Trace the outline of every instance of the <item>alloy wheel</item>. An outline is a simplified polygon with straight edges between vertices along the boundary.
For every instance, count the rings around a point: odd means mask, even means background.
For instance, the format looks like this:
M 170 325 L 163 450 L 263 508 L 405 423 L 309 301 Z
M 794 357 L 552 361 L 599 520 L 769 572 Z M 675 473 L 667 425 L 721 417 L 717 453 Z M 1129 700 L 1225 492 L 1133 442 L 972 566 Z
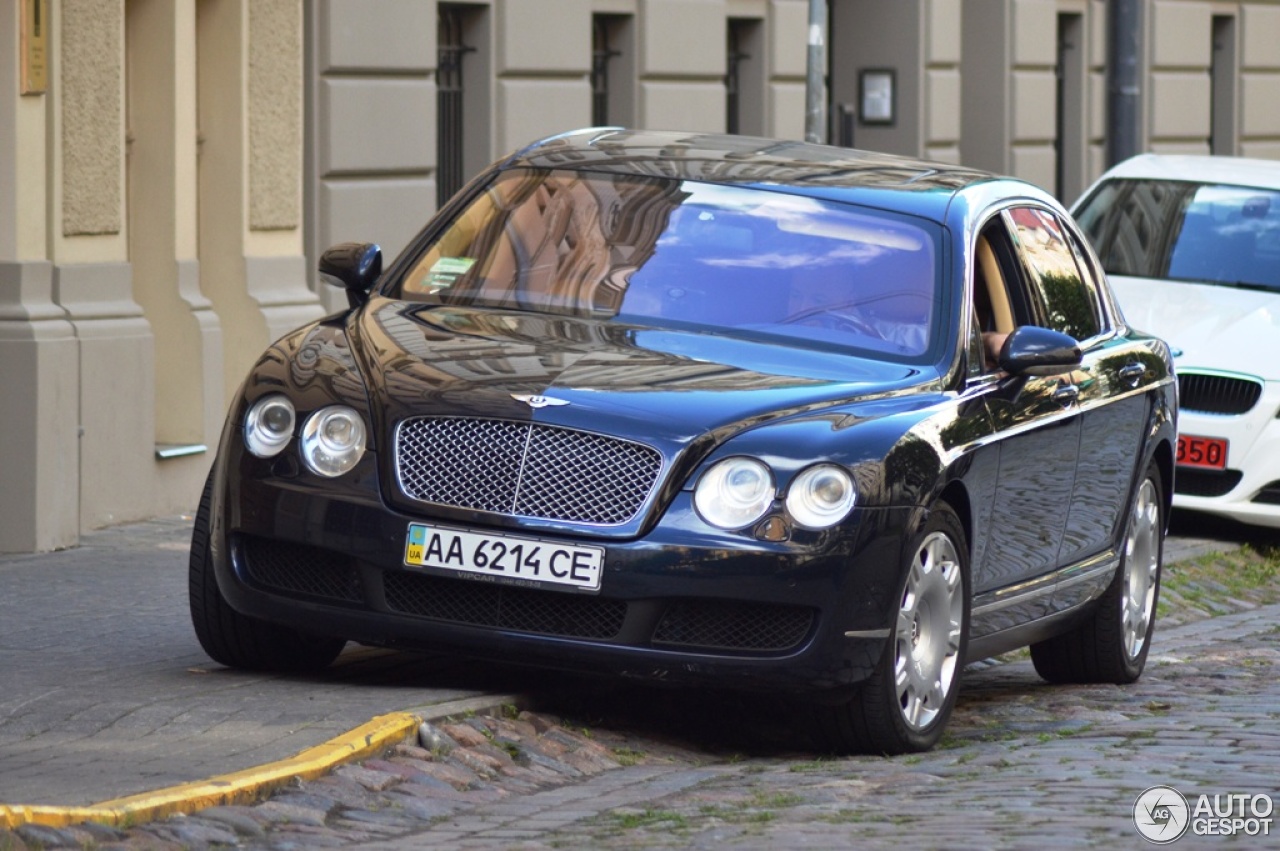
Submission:
M 1136 659 L 1144 648 L 1154 610 L 1160 560 L 1160 509 L 1155 485 L 1149 477 L 1143 482 L 1135 501 L 1126 542 L 1125 566 L 1126 574 L 1121 604 L 1124 648 L 1129 659 Z
M 951 691 L 955 687 L 964 613 L 964 591 L 960 564 L 955 545 L 945 533 L 935 532 L 922 542 L 912 561 L 895 628 L 894 683 L 903 720 L 911 730 L 920 731 L 929 726 L 942 710 Z

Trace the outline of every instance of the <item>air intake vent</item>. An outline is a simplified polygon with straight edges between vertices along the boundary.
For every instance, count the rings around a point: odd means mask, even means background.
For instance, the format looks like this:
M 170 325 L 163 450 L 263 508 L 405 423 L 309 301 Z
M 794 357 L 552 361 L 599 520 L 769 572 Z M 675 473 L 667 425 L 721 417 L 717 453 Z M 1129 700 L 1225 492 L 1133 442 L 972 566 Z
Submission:
M 1210 497 L 1224 496 L 1237 486 L 1243 475 L 1240 471 L 1229 470 L 1223 471 L 1204 471 L 1179 468 L 1175 475 L 1175 493 L 1189 496 Z
M 440 578 L 408 572 L 398 571 L 384 574 L 387 605 L 394 611 L 449 622 L 555 636 L 604 640 L 614 638 L 621 629 L 627 613 L 627 603 L 617 600 Z
M 324 549 L 243 535 L 240 540 L 249 575 L 259 584 L 289 594 L 331 599 L 357 603 L 364 601 L 363 588 L 358 570 L 350 558 Z
M 780 652 L 794 648 L 804 640 L 813 624 L 815 613 L 811 608 L 794 606 L 716 601 L 683 600 L 674 602 L 668 607 L 654 634 L 653 643 L 657 646 L 739 651 Z
M 1179 393 L 1179 406 L 1183 410 L 1222 415 L 1236 415 L 1248 412 L 1258 402 L 1263 388 L 1261 382 L 1251 378 L 1189 372 L 1178 373 Z

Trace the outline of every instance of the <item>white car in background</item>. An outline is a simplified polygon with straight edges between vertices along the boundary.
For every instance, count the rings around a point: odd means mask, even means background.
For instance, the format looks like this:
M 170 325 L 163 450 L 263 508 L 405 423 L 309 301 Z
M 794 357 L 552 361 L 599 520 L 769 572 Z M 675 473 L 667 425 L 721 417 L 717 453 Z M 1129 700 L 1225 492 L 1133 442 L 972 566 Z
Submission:
M 1280 527 L 1280 162 L 1228 157 L 1147 154 L 1131 158 L 1105 173 L 1071 210 L 1102 260 L 1128 323 L 1164 339 L 1173 350 L 1180 392 L 1179 436 L 1174 505 L 1258 525 Z

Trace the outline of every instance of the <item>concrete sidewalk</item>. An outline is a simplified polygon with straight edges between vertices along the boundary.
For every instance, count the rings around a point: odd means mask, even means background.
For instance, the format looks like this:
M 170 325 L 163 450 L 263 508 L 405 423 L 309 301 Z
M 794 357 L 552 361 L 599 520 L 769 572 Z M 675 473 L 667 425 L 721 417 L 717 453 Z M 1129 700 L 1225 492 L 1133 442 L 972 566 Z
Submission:
M 448 712 L 451 707 L 508 701 L 539 675 L 420 655 L 384 652 L 351 646 L 331 669 L 310 677 L 283 677 L 228 670 L 208 660 L 197 643 L 188 616 L 186 568 L 191 517 L 173 517 L 113 528 L 84 536 L 80 547 L 50 554 L 0 557 L 0 793 L 0 804 L 80 807 L 264 766 L 317 747 L 388 713 L 411 711 L 425 717 Z M 1237 545 L 1204 539 L 1171 538 L 1166 549 L 1167 563 Z
M 187 560 L 191 517 L 173 517 L 109 529 L 84 536 L 80 547 L 48 554 L 0 557 L 0 804 L 81 806 L 242 770 L 294 756 L 387 713 L 494 695 L 520 680 L 508 674 L 499 681 L 458 661 L 350 646 L 333 668 L 311 677 L 283 677 L 230 670 L 213 663 L 200 649 L 190 624 L 187 597 Z

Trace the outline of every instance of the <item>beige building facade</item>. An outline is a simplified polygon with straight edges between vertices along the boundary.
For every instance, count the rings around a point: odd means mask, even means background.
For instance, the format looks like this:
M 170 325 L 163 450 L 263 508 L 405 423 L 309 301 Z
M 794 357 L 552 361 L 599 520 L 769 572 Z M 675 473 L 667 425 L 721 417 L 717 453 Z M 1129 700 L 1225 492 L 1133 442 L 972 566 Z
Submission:
M 543 135 L 583 126 L 610 124 L 800 138 L 806 134 L 806 63 L 810 38 L 822 37 L 828 60 L 824 131 L 831 142 L 957 162 L 1029 178 L 1070 201 L 1107 166 L 1109 24 L 1104 0 L 829 0 L 829 24 L 814 36 L 807 0 L 15 0 L 0 11 L 0 444 L 0 553 L 73 547 L 86 530 L 193 508 L 238 382 L 265 345 L 288 329 L 343 306 L 342 294 L 317 286 L 313 266 L 321 250 L 341 240 L 375 241 L 394 256 L 449 194 L 489 161 Z M 1280 156 L 1280 0 L 1143 0 L 1139 5 L 1139 146 L 1145 150 Z

